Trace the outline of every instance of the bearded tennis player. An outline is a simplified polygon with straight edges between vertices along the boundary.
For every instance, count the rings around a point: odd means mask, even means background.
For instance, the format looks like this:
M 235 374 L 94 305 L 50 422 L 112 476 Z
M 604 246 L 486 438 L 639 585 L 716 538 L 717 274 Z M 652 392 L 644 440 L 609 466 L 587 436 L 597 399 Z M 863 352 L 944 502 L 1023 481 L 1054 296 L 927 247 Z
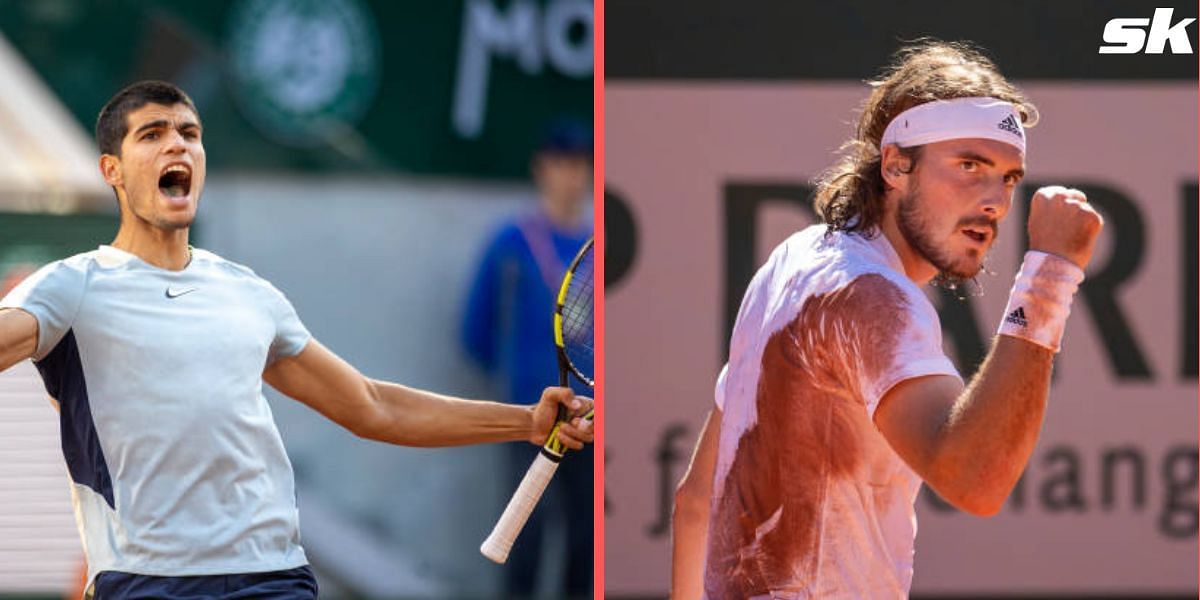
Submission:
M 1059 349 L 1069 308 L 1104 223 L 1079 190 L 1045 187 L 1033 194 L 1027 225 L 1030 242 L 987 357 L 976 376 L 966 385 L 942 350 L 939 318 L 921 288 L 933 280 L 951 284 L 975 277 L 1013 203 L 1014 190 L 1025 172 L 1026 128 L 1036 124 L 1037 109 L 989 60 L 964 45 L 930 42 L 903 49 L 875 83 L 843 158 L 820 179 L 815 202 L 824 224 L 801 230 L 775 249 L 747 288 L 731 338 L 729 360 L 717 378 L 715 402 L 676 498 L 673 540 L 673 595 L 677 598 L 905 598 L 911 585 L 916 525 L 914 505 L 922 480 L 958 509 L 980 516 L 995 515 L 1018 480 L 1034 448 L 1045 410 L 1053 358 Z
M 31 357 L 59 409 L 63 450 L 72 485 L 74 510 L 86 554 L 90 592 L 97 598 L 315 598 L 318 590 L 300 541 L 293 472 L 261 388 L 264 381 L 361 437 L 397 444 L 428 447 L 520 440 L 541 444 L 550 434 L 560 403 L 578 417 L 593 404 L 563 388 L 548 388 L 533 407 L 457 399 L 368 378 L 312 338 L 283 294 L 248 268 L 188 245 L 188 236 L 206 179 L 201 119 L 191 99 L 179 88 L 163 82 L 139 82 L 117 93 L 100 112 L 96 129 L 101 174 L 116 193 L 121 221 L 113 243 L 44 266 L 0 301 L 0 370 Z M 558 437 L 572 449 L 592 440 L 591 426 L 575 420 L 559 429 Z

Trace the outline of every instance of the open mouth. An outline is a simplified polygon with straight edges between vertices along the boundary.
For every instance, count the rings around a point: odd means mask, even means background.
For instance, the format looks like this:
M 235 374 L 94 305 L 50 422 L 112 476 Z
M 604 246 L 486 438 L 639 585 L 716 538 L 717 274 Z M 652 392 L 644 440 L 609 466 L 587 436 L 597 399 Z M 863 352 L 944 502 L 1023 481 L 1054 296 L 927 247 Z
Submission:
M 165 195 L 172 198 L 180 198 L 185 197 L 190 193 L 192 175 L 190 169 L 184 165 L 176 164 L 166 168 L 160 176 L 158 183 L 160 191 Z
M 962 233 L 976 242 L 983 243 L 988 240 L 989 236 L 987 231 L 983 229 L 973 228 L 964 228 Z

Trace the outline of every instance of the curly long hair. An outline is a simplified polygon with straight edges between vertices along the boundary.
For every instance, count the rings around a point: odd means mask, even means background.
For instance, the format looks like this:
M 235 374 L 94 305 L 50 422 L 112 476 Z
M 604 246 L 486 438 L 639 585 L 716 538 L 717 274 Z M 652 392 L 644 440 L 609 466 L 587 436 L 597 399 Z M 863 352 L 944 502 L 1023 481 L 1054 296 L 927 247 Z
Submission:
M 839 160 L 817 178 L 814 205 L 829 231 L 841 230 L 871 237 L 877 234 L 884 212 L 883 198 L 886 188 L 881 171 L 880 140 L 888 124 L 903 111 L 926 102 L 968 97 L 994 97 L 1014 104 L 1025 128 L 1033 127 L 1039 119 L 1037 109 L 1020 90 L 1002 76 L 994 63 L 969 43 L 924 39 L 900 49 L 878 78 L 867 82 L 872 88 L 871 94 L 863 104 L 853 138 L 841 146 Z M 919 158 L 921 146 L 900 149 L 913 166 Z

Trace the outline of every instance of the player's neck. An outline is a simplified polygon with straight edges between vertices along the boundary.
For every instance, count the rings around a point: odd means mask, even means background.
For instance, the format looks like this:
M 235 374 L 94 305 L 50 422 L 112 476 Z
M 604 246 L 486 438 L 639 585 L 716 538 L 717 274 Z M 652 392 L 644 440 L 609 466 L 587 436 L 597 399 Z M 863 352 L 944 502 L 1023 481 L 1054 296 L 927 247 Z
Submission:
M 134 226 L 123 222 L 111 246 L 136 256 L 144 262 L 163 269 L 177 271 L 184 269 L 190 261 L 191 254 L 188 242 L 188 228 L 165 230 L 152 227 L 143 223 L 143 227 Z
M 894 214 L 886 214 L 880 226 L 884 236 L 898 255 L 903 266 L 905 275 L 917 285 L 922 286 L 930 282 L 937 273 L 937 269 L 925 259 L 909 244 L 899 229 Z

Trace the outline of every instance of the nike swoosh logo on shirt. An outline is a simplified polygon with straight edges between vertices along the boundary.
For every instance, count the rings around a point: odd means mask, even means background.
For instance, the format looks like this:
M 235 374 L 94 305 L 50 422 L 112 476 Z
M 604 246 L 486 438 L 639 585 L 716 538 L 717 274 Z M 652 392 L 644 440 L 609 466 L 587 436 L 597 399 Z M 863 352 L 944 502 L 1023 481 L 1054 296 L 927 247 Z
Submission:
M 170 299 L 176 298 L 183 295 L 193 292 L 198 289 L 194 287 L 187 288 L 180 291 L 174 291 L 169 285 L 165 292 L 166 297 Z

